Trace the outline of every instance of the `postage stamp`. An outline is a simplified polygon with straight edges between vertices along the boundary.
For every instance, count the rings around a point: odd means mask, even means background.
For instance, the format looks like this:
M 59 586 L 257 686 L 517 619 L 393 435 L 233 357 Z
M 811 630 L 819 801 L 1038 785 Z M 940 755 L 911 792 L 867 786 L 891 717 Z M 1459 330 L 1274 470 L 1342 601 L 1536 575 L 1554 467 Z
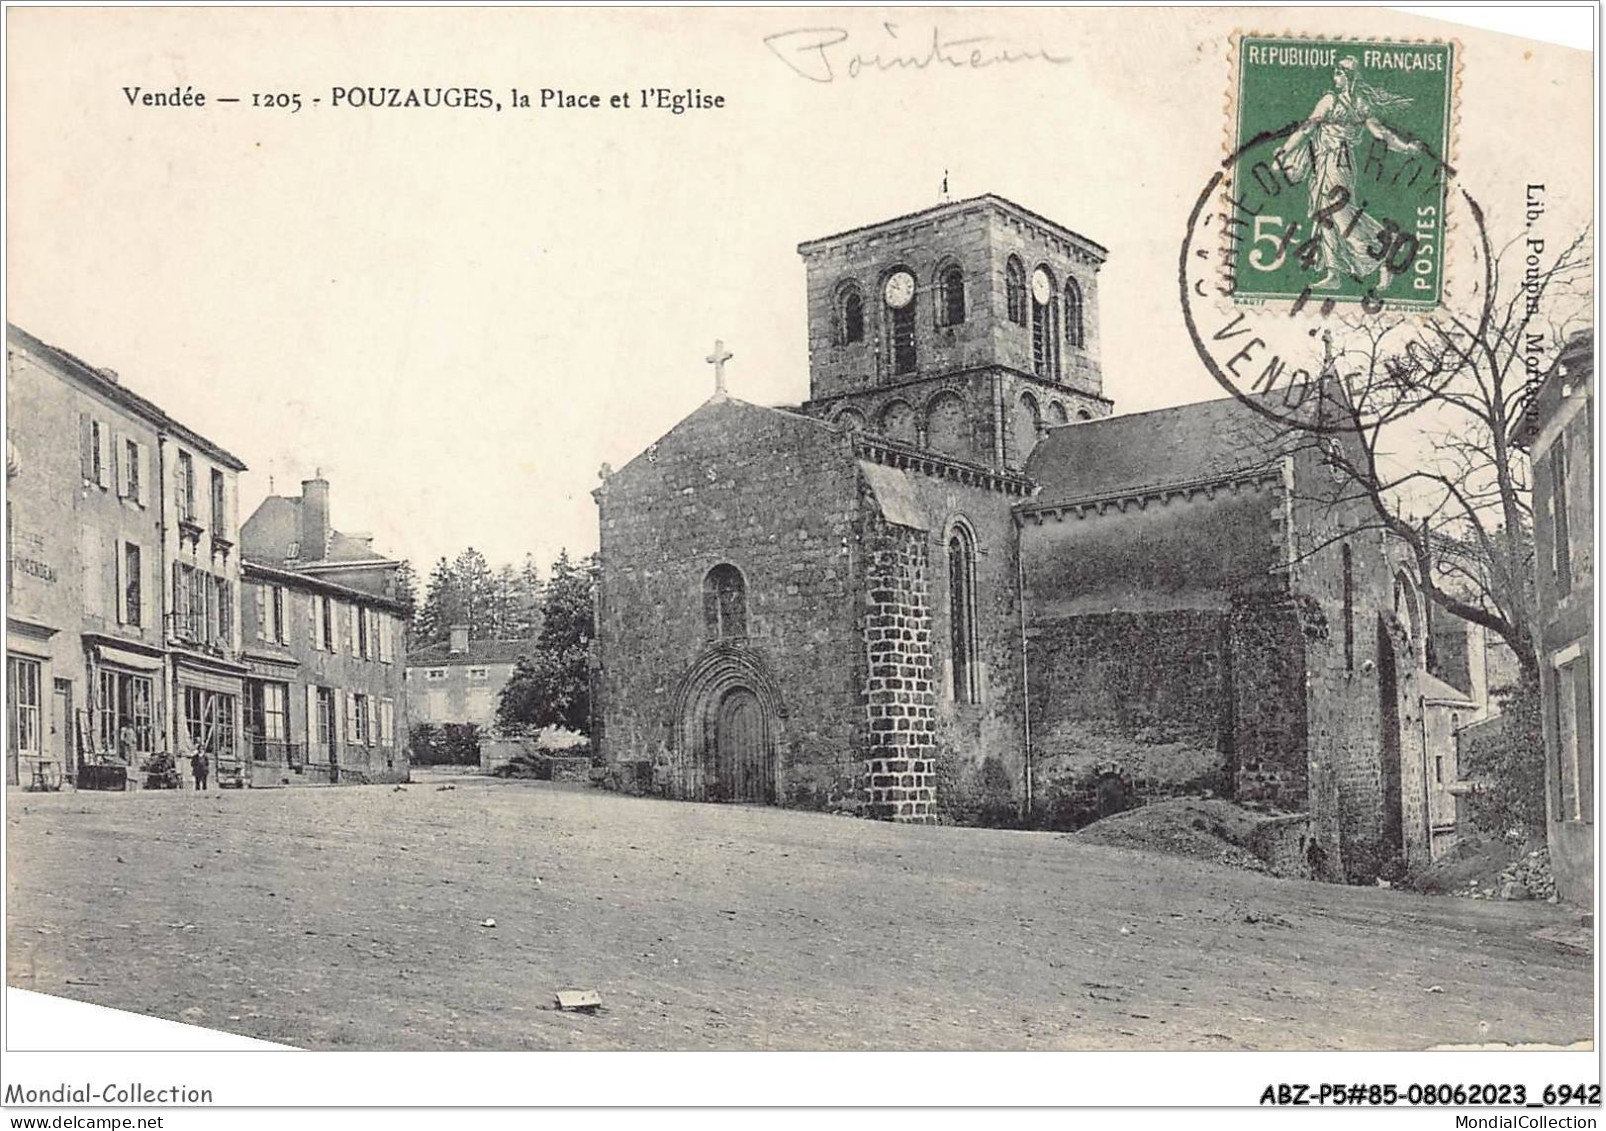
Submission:
M 1231 189 L 1242 223 L 1230 228 L 1227 252 L 1235 298 L 1242 303 L 1278 299 L 1379 303 L 1402 308 L 1432 308 L 1440 302 L 1444 287 L 1443 244 L 1457 57 L 1454 42 L 1395 42 L 1242 34 L 1237 37 L 1233 104 Z

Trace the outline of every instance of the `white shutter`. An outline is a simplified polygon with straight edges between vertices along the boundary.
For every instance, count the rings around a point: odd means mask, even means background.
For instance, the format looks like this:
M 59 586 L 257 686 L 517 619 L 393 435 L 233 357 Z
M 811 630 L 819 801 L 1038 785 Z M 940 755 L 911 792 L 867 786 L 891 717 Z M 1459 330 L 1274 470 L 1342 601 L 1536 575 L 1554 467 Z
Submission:
M 314 594 L 310 596 L 311 606 L 312 634 L 312 645 L 315 650 L 322 650 L 322 646 L 324 631 L 324 602 L 320 596 Z
M 382 699 L 380 705 L 380 744 L 385 747 L 390 747 L 394 745 L 394 702 L 389 699 Z
M 268 635 L 268 610 L 271 597 L 271 587 L 265 583 L 259 583 L 252 588 L 257 607 L 258 617 L 257 638 L 264 641 Z
M 154 576 L 159 586 L 161 581 L 159 569 L 154 558 L 148 564 L 142 547 L 139 556 L 139 576 L 138 581 L 140 625 L 146 627 L 151 627 L 150 608 L 150 596 L 151 586 L 148 581 Z
M 114 430 L 108 430 L 115 489 L 118 498 L 127 497 L 128 472 L 121 434 Z
M 378 705 L 374 697 L 370 696 L 366 699 L 368 715 L 368 729 L 367 733 L 368 745 L 373 746 L 379 744 L 378 725 Z
M 134 501 L 141 506 L 145 505 L 152 480 L 149 456 L 149 448 L 143 444 L 136 443 L 135 450 L 135 470 L 137 474 L 137 483 L 133 492 Z
M 357 621 L 359 606 L 353 604 L 345 609 L 344 619 L 347 637 L 347 649 L 350 655 L 355 658 L 360 656 L 359 643 L 359 638 L 357 630 Z
M 120 540 L 113 540 L 113 550 L 116 584 L 114 599 L 117 623 L 122 624 L 127 623 L 126 611 L 127 607 L 126 596 L 127 592 L 126 561 L 127 557 L 124 543 Z
M 351 743 L 355 733 L 353 706 L 353 698 L 349 692 L 338 690 L 335 693 L 337 702 L 338 714 L 342 721 L 340 738 L 343 746 Z
M 306 726 L 304 742 L 304 747 L 308 754 L 318 741 L 317 706 L 317 688 L 310 684 L 305 687 L 306 697 Z

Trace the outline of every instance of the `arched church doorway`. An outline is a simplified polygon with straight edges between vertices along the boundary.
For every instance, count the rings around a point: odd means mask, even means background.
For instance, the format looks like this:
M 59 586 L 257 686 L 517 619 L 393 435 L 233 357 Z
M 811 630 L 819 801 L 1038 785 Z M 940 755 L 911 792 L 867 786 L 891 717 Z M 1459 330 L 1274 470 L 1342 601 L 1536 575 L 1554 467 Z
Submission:
M 736 686 L 725 692 L 714 709 L 712 723 L 713 787 L 711 791 L 717 799 L 771 805 L 775 800 L 775 778 L 773 753 L 769 742 L 763 709 L 756 693 L 746 686 Z
M 779 749 L 783 712 L 778 686 L 765 663 L 744 643 L 726 640 L 711 645 L 688 670 L 675 695 L 674 740 L 679 762 L 689 771 L 684 787 L 686 797 L 699 800 L 775 804 L 781 794 Z

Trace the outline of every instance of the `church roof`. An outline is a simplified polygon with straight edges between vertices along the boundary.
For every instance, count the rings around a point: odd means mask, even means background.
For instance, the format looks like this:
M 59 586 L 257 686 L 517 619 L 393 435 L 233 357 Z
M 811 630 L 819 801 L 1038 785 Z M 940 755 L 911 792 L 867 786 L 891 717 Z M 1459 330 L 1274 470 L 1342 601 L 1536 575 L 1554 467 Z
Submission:
M 1232 397 L 1067 425 L 1052 429 L 1032 451 L 1025 472 L 1041 486 L 1033 504 L 1124 495 L 1147 489 L 1219 479 L 1237 473 L 1265 468 L 1309 437 L 1293 435 Z

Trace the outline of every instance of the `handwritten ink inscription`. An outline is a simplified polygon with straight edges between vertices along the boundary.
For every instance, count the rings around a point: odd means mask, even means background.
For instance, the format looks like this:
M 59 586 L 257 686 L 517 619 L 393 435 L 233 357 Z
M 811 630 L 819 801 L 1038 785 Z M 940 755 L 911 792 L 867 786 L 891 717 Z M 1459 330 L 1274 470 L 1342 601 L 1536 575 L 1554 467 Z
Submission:
M 1070 58 L 1043 48 L 1009 44 L 989 35 L 948 37 L 935 25 L 928 36 L 901 36 L 898 24 L 887 22 L 882 25 L 889 42 L 849 43 L 853 38 L 848 29 L 837 27 L 797 28 L 765 36 L 764 44 L 797 75 L 816 83 L 832 83 L 841 73 L 854 80 L 867 72 L 922 71 L 933 68 L 978 70 L 1000 65 L 1035 62 L 1059 65 L 1071 62 Z

